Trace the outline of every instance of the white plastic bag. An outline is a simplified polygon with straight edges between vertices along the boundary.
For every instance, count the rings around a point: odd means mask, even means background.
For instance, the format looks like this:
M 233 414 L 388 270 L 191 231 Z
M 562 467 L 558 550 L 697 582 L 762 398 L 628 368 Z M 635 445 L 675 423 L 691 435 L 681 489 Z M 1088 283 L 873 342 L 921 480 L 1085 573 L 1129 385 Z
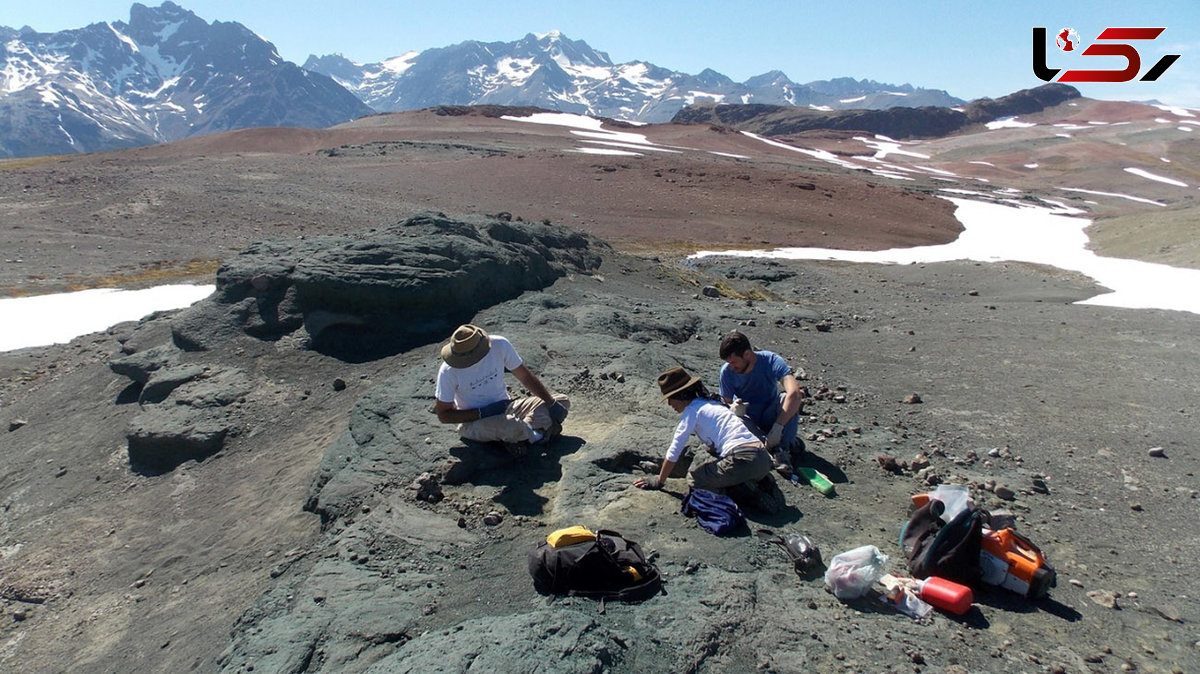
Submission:
M 930 495 L 931 499 L 941 501 L 944 507 L 941 518 L 944 522 L 948 523 L 971 504 L 968 488 L 964 486 L 941 484 Z
M 883 573 L 883 568 L 889 558 L 873 545 L 866 545 L 837 555 L 831 561 L 825 575 L 825 581 L 827 586 L 839 600 L 855 599 L 866 594 Z

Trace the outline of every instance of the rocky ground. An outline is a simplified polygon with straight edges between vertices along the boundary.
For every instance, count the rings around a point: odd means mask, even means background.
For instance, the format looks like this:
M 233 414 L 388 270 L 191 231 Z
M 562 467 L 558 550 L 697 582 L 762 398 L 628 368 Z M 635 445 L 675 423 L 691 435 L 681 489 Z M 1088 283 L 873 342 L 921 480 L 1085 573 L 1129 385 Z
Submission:
M 0 358 L 0 609 L 0 664 L 6 671 L 781 671 L 1193 671 L 1200 663 L 1195 474 L 1200 342 L 1192 314 L 1072 305 L 1097 291 L 1088 279 L 1025 265 L 956 263 L 883 267 L 827 263 L 686 262 L 668 252 L 606 243 L 558 228 L 488 218 L 449 226 L 480 246 L 428 244 L 446 238 L 384 212 L 345 217 L 320 232 L 281 227 L 282 241 L 238 256 L 224 250 L 262 233 L 198 226 L 194 257 L 227 259 L 218 295 L 187 311 L 125 325 L 63 345 L 9 353 Z M 776 514 L 750 511 L 751 527 L 808 533 L 826 556 L 870 542 L 890 556 L 889 570 L 903 571 L 897 540 L 911 496 L 940 481 L 970 485 L 986 508 L 1014 513 L 1019 529 L 1043 547 L 1060 576 L 1049 598 L 1030 604 L 1002 591 L 980 591 L 972 614 L 915 622 L 870 600 L 840 603 L 815 579 L 798 579 L 782 552 L 750 535 L 714 538 L 677 513 L 682 480 L 657 493 L 631 489 L 639 461 L 660 458 L 675 422 L 653 383 L 659 371 L 679 363 L 712 381 L 718 369 L 717 339 L 732 328 L 786 357 L 812 395 L 805 408 L 806 461 L 836 481 L 837 497 L 782 483 L 788 507 Z M 466 447 L 428 412 L 439 344 L 464 315 L 513 341 L 534 372 L 574 402 L 562 439 L 518 463 L 487 448 Z M 666 581 L 666 593 L 633 605 L 541 597 L 532 590 L 524 556 L 549 530 L 573 524 L 616 529 L 654 551 Z M 314 249 L 371 255 L 368 273 L 397 251 L 423 259 L 401 277 L 452 300 L 412 307 L 402 293 L 376 292 L 359 306 L 345 304 L 347 258 L 313 257 L 312 237 L 352 228 L 356 217 L 378 230 Z M 480 285 L 427 271 L 489 265 L 498 279 L 517 278 L 504 262 L 541 269 L 536 286 Z M 131 237 L 111 236 L 121 253 L 95 266 L 92 278 L 145 268 Z M 55 287 L 68 280 L 65 265 L 42 280 L 12 275 L 5 283 Z M 441 499 L 419 499 L 426 472 L 438 482 Z M 480 197 L 479 210 L 521 212 Z M 270 220 L 269 209 L 246 209 L 244 218 Z M 45 254 L 73 255 L 65 245 L 45 245 Z M 46 175 L 4 172 L 8 181 Z M 154 221 L 133 219 L 150 235 Z

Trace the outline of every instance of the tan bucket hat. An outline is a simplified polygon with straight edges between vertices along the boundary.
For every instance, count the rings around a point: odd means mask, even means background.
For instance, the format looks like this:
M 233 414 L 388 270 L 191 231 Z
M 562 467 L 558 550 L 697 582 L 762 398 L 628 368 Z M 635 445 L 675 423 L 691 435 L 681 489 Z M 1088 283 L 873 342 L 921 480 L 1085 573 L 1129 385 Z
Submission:
M 680 392 L 701 381 L 699 377 L 690 375 L 683 367 L 677 366 L 663 372 L 658 377 L 657 381 L 662 393 L 662 398 L 666 399 Z
M 490 340 L 488 334 L 482 328 L 469 324 L 465 324 L 458 327 L 452 335 L 450 342 L 442 347 L 441 354 L 442 358 L 451 368 L 467 368 L 479 362 L 490 351 Z

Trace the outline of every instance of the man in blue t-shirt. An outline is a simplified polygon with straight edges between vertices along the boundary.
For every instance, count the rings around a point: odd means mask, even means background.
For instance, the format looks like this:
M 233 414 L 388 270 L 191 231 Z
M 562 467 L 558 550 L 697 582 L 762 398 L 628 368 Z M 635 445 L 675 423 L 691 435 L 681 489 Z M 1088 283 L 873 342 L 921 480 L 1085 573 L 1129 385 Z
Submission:
M 800 386 L 783 358 L 773 352 L 762 350 L 755 352 L 745 334 L 735 331 L 725 335 L 720 342 L 719 355 L 725 362 L 720 371 L 719 384 L 720 395 L 755 432 L 762 435 L 766 446 L 776 460 L 776 470 L 791 474 L 791 451 L 803 449 L 803 443 L 797 437 L 802 400 Z M 781 384 L 784 392 L 778 391 Z

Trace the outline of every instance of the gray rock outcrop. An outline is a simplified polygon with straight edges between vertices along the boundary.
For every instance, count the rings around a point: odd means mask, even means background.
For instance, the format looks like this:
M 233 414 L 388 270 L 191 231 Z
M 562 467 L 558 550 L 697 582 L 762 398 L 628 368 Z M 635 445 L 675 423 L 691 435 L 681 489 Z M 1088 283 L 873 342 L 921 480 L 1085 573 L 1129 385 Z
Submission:
M 176 345 L 191 352 L 211 349 L 240 333 L 273 341 L 297 333 L 302 343 L 335 356 L 358 360 L 397 353 L 427 337 L 442 334 L 477 311 L 530 290 L 541 289 L 568 273 L 589 273 L 597 268 L 606 245 L 585 234 L 549 225 L 490 219 L 462 221 L 426 212 L 392 226 L 352 234 L 295 240 L 270 240 L 254 244 L 219 268 L 215 295 L 174 318 L 173 335 Z

